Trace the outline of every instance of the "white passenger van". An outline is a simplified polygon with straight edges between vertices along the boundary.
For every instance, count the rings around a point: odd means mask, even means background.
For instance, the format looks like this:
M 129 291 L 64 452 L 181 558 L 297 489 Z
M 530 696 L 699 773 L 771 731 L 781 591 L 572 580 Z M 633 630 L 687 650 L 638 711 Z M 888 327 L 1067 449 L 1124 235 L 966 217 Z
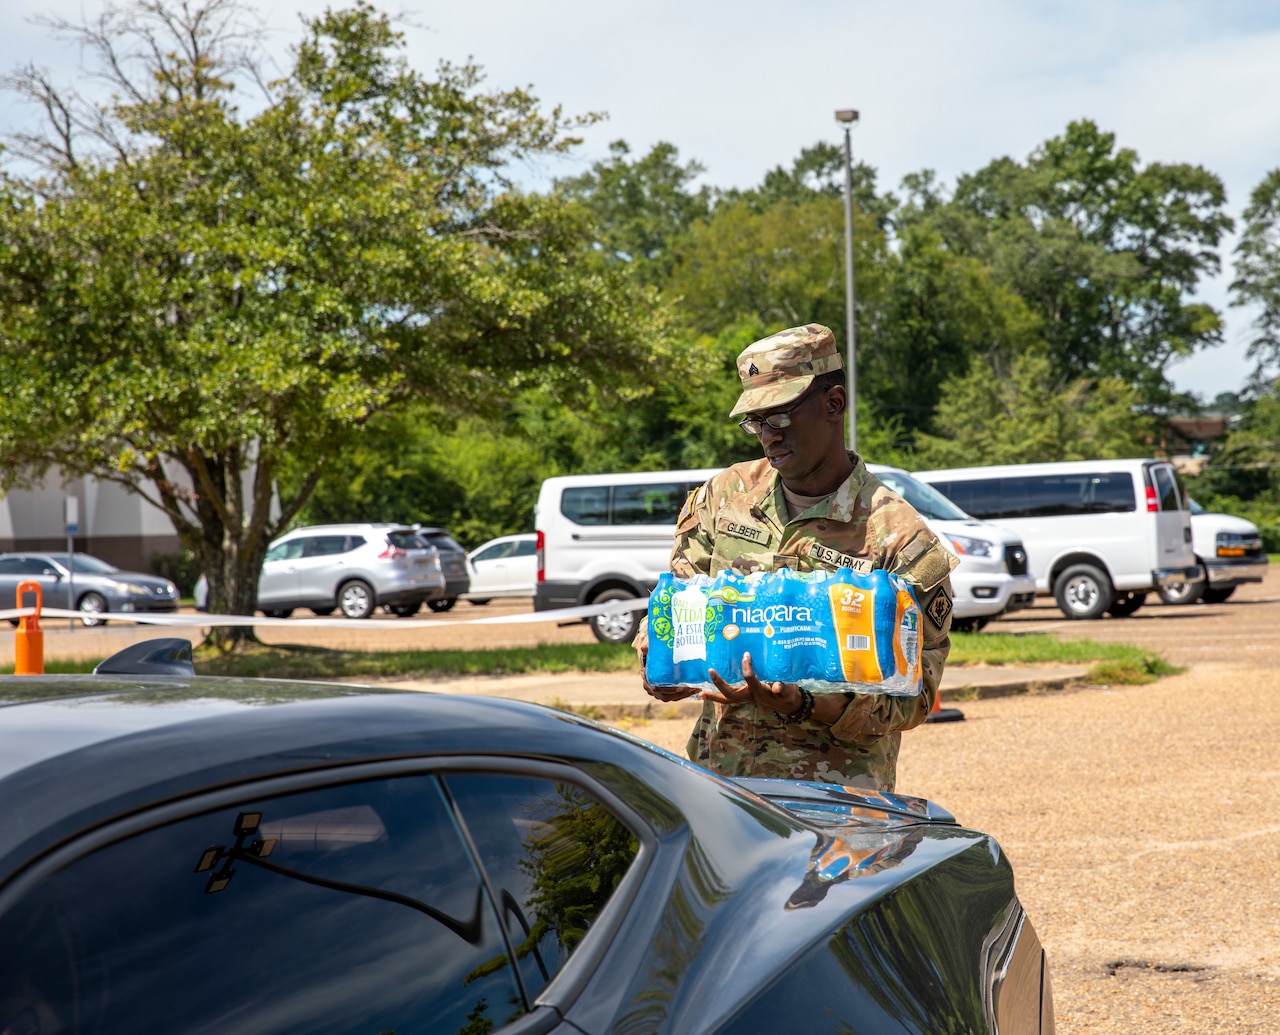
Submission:
M 647 596 L 662 573 L 668 571 L 677 518 L 687 496 L 721 468 L 674 471 L 561 476 L 544 480 L 534 509 L 538 566 L 533 609 L 541 611 Z M 634 611 L 595 617 L 588 621 L 600 641 L 629 643 L 634 636 L 642 612 Z
M 554 477 L 543 482 L 535 510 L 538 566 L 534 610 L 548 610 L 647 596 L 662 573 L 668 571 L 677 517 L 686 497 L 720 468 L 677 471 Z M 1033 603 L 1035 582 L 1027 573 L 1026 555 L 1016 535 L 963 514 L 938 493 L 899 469 L 869 464 L 869 469 L 913 505 L 943 542 L 960 556 L 961 566 L 952 574 L 956 628 L 978 629 L 994 616 Z M 595 617 L 589 620 L 596 637 L 604 642 L 630 642 L 639 620 L 639 611 Z
M 868 463 L 867 469 L 911 505 L 935 534 L 961 561 L 951 575 L 954 598 L 953 629 L 957 631 L 978 631 L 992 619 L 1008 612 L 1032 606 L 1036 591 L 1036 581 L 1029 573 L 1026 550 L 1016 533 L 987 522 L 982 522 L 965 513 L 940 492 L 901 469 Z
M 934 486 L 966 513 L 1016 532 L 1024 542 L 1038 592 L 1053 595 L 1065 616 L 1075 619 L 1096 619 L 1106 612 L 1120 616 L 1134 613 L 1154 587 L 1203 582 L 1204 572 L 1193 554 L 1189 507 L 1171 463 L 1150 459 L 1127 459 L 996 466 L 913 472 L 917 478 Z

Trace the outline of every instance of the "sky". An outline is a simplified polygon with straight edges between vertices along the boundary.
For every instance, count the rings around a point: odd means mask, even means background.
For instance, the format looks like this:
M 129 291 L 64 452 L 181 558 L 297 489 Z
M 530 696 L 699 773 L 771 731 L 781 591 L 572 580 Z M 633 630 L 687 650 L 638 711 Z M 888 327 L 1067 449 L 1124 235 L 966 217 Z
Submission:
M 748 187 L 817 141 L 842 142 L 833 110 L 854 107 L 862 114 L 853 134 L 854 156 L 878 169 L 880 187 L 894 189 L 906 173 L 933 168 L 945 185 L 1005 154 L 1020 160 L 1074 119 L 1091 118 L 1146 161 L 1201 164 L 1223 178 L 1230 214 L 1238 220 L 1252 190 L 1280 161 L 1280 6 L 1272 2 L 1150 0 L 1017 3 L 1010 0 L 917 0 L 911 4 L 856 0 L 716 0 L 651 0 L 643 5 L 580 0 L 498 0 L 386 6 L 406 18 L 409 59 L 419 68 L 472 58 L 485 68 L 490 87 L 531 86 L 538 96 L 570 113 L 607 112 L 607 120 L 587 131 L 581 152 L 564 164 L 528 170 L 533 179 L 577 173 L 605 155 L 610 141 L 624 138 L 637 154 L 664 140 L 706 167 L 705 182 L 720 187 Z M 1225 313 L 1225 343 L 1170 368 L 1176 387 L 1205 398 L 1241 388 L 1252 366 L 1245 356 L 1251 313 L 1228 305 L 1234 235 L 1223 244 L 1223 274 L 1203 284 L 1198 296 Z M 4 0 L 0 5 L 0 71 L 31 59 L 65 83 L 78 75 L 79 53 L 30 20 L 34 15 L 96 16 L 102 0 Z M 258 6 L 271 30 L 271 46 L 280 56 L 297 33 L 297 16 L 322 12 L 325 0 L 280 0 Z M 29 117 L 10 102 L 0 105 L 0 132 Z

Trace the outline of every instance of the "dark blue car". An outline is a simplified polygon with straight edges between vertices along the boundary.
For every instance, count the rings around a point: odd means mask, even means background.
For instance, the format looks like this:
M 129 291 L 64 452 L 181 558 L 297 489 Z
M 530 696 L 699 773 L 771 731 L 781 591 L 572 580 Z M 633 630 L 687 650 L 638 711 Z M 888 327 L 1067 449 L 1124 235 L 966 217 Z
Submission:
M 556 710 L 514 702 L 314 684 L 193 677 L 184 641 L 151 641 L 101 665 L 96 675 L 0 679 L 0 1033 L 282 1033 L 387 1035 L 513 1033 L 680 1033 L 1051 1032 L 1050 979 L 1041 945 L 1016 896 L 1012 868 L 997 844 L 927 801 L 796 782 L 722 779 L 639 740 Z

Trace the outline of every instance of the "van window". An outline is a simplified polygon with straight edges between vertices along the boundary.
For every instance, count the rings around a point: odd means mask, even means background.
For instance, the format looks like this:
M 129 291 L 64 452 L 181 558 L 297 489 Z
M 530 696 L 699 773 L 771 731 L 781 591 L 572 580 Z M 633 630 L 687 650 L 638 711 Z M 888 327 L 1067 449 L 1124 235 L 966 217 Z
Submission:
M 561 513 L 575 524 L 586 525 L 607 525 L 609 521 L 609 488 L 606 486 L 565 488 L 561 501 Z
M 1152 468 L 1152 474 L 1161 511 L 1177 511 L 1182 509 L 1177 486 L 1171 470 L 1168 466 L 1160 466 Z
M 696 488 L 696 484 L 666 482 L 629 485 L 576 487 L 564 489 L 561 498 L 561 513 L 571 521 L 580 525 L 674 525 L 689 492 Z
M 1074 516 L 1089 514 L 1134 512 L 1137 508 L 1132 476 L 1127 472 L 1008 476 L 980 479 L 938 481 L 933 484 L 962 510 L 975 518 L 991 520 L 1027 517 Z

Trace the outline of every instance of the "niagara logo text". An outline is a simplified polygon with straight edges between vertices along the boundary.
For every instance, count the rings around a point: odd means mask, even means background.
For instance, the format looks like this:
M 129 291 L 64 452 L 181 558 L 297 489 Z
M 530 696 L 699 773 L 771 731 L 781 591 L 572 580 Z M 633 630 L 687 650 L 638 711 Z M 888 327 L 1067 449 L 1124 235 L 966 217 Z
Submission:
M 797 622 L 810 622 L 814 620 L 811 608 L 782 604 L 778 604 L 767 607 L 759 608 L 732 608 L 730 618 L 735 623 Z

